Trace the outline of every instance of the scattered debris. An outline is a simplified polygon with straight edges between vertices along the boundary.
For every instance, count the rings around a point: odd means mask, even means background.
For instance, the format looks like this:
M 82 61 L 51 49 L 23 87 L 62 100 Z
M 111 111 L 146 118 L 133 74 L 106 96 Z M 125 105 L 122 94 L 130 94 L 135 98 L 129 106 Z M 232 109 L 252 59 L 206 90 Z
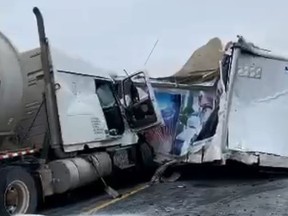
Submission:
M 171 176 L 169 177 L 165 177 L 163 176 L 165 172 L 168 168 L 168 167 L 173 166 L 179 163 L 179 161 L 177 160 L 173 160 L 164 164 L 157 169 L 155 173 L 151 179 L 150 184 L 153 184 L 161 182 L 174 182 L 178 180 L 180 178 L 181 174 L 177 172 L 173 172 Z

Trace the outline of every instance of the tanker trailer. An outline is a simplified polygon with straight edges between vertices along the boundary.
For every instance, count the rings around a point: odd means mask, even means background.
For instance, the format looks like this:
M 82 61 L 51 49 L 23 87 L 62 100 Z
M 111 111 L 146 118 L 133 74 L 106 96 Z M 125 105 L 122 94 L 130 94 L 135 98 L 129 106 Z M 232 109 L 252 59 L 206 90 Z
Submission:
M 5 137 L 12 135 L 15 128 L 20 119 L 23 108 L 24 81 L 22 72 L 23 70 L 20 60 L 20 57 L 17 51 L 6 37 L 0 32 L 0 57 L 1 55 L 0 64 L 0 111 L 0 133 L 1 139 L 5 139 Z
M 81 59 L 71 57 L 55 49 L 50 48 L 46 37 L 42 15 L 38 9 L 34 8 L 38 28 L 40 47 L 20 53 L 13 46 L 9 39 L 0 33 L 0 177 L 0 216 L 12 215 L 35 212 L 39 201 L 45 201 L 45 197 L 66 192 L 101 179 L 116 171 L 134 167 L 145 169 L 153 163 L 153 152 L 148 144 L 141 135 L 142 132 L 160 124 L 163 122 L 155 100 L 155 96 L 145 72 L 140 72 L 124 78 L 121 82 L 123 93 L 122 99 L 130 97 L 130 101 L 124 100 L 122 104 L 115 92 L 115 83 L 107 71 L 97 68 Z M 141 92 L 134 86 L 134 80 L 139 76 L 143 77 L 146 88 L 145 92 Z

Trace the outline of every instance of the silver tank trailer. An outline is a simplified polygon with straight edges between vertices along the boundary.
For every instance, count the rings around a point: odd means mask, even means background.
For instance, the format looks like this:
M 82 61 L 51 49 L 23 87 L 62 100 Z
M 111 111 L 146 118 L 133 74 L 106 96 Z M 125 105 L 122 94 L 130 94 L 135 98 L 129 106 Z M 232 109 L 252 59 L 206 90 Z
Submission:
M 0 135 L 6 135 L 13 134 L 15 127 L 20 120 L 23 109 L 23 97 L 24 81 L 20 59 L 18 51 L 15 49 L 7 37 L 0 32 Z

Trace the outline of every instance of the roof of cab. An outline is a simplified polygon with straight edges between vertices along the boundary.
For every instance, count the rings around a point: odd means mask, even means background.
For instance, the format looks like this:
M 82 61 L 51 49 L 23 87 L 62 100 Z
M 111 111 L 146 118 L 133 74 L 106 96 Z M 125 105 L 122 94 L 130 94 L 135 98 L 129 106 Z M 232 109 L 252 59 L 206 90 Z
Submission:
M 112 71 L 111 71 L 96 67 L 94 65 L 87 61 L 80 58 L 70 56 L 63 52 L 55 48 L 50 48 L 51 55 L 52 59 L 53 67 L 57 69 L 58 70 L 85 75 L 95 76 L 100 77 L 111 79 L 110 73 L 111 75 Z
M 74 57 L 56 48 L 52 47 L 50 47 L 50 52 L 52 60 L 52 62 L 54 70 L 63 71 L 77 74 L 86 75 L 105 78 L 106 79 L 112 79 L 110 74 L 116 73 L 112 71 L 96 67 L 91 63 L 85 60 L 78 57 Z M 31 50 L 29 50 L 22 53 L 28 53 L 28 51 L 32 55 L 40 54 L 40 48 L 36 48 Z

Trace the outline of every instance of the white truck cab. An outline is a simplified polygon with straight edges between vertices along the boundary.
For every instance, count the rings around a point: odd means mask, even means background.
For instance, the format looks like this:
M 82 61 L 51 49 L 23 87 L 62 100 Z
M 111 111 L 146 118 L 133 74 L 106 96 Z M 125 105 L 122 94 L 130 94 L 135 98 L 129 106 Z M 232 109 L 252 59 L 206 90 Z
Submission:
M 121 84 L 125 92 L 123 98 L 128 96 L 134 98 L 133 94 L 140 95 L 137 101 L 133 99 L 130 103 L 124 99 L 124 103 L 120 103 L 120 99 L 116 93 L 113 79 L 109 75 L 109 71 L 105 71 L 95 67 L 80 59 L 70 58 L 62 54 L 59 51 L 51 50 L 51 57 L 53 69 L 54 81 L 56 88 L 56 98 L 64 150 L 68 152 L 83 150 L 85 146 L 89 148 L 94 148 L 119 144 L 124 145 L 129 145 L 137 143 L 137 133 L 162 123 L 162 118 L 156 103 L 154 93 L 145 72 L 140 72 L 125 78 Z M 143 90 L 135 87 L 135 93 L 131 87 L 133 87 L 134 77 L 142 75 L 145 82 L 145 94 L 143 94 Z
M 119 95 L 116 91 L 116 84 L 107 71 L 98 68 L 78 58 L 70 57 L 49 46 L 45 33 L 43 18 L 39 10 L 34 8 L 34 12 L 38 26 L 40 48 L 35 49 L 20 53 L 16 50 L 7 37 L 0 33 L 0 108 L 0 215 L 6 216 L 29 213 L 34 213 L 37 206 L 38 201 L 54 194 L 60 194 L 88 184 L 92 182 L 103 178 L 118 170 L 135 167 L 145 168 L 149 164 L 153 162 L 153 150 L 141 136 L 142 132 L 163 122 L 156 103 L 154 93 L 144 71 L 124 78 L 120 83 L 124 95 Z M 135 86 L 135 78 L 141 75 L 144 80 L 144 92 Z M 130 97 L 131 101 L 124 100 L 121 104 L 120 98 Z

